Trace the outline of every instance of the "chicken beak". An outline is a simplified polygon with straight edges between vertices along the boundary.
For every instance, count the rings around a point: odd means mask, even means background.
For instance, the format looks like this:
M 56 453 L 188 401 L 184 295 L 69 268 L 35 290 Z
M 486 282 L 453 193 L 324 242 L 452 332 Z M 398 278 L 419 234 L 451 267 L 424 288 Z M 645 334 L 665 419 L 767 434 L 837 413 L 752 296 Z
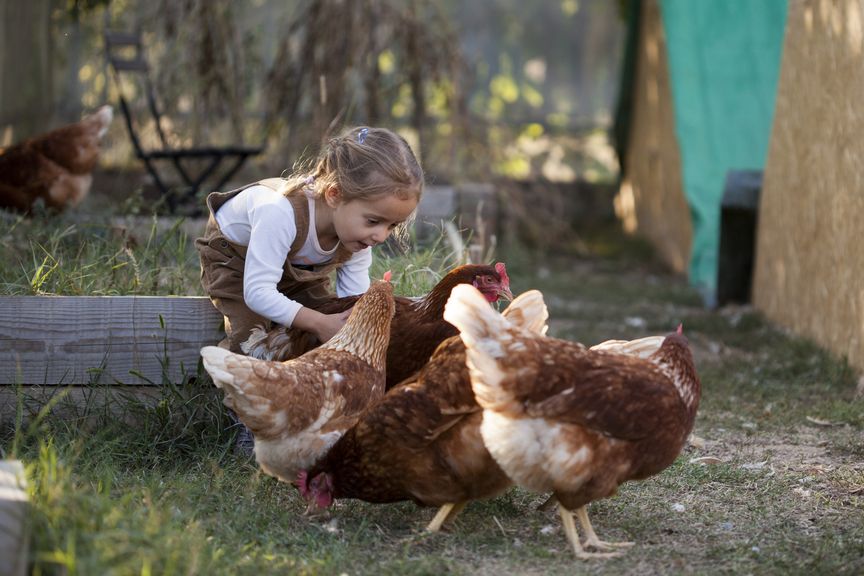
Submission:
M 509 287 L 501 286 L 498 290 L 498 294 L 499 298 L 502 298 L 509 302 L 513 301 L 513 295 Z

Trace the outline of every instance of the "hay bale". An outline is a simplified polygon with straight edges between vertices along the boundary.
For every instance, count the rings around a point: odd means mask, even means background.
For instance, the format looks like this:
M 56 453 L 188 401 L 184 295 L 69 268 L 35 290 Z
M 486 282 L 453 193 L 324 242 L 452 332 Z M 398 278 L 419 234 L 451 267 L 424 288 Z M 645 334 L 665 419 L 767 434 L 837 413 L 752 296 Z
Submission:
M 616 213 L 623 223 L 625 230 L 645 236 L 654 246 L 659 256 L 674 272 L 685 273 L 689 264 L 693 233 L 689 208 L 683 191 L 681 162 L 675 130 L 674 113 L 667 62 L 665 39 L 658 0 L 646 0 L 642 6 L 632 122 L 627 154 L 627 167 L 615 204 Z
M 808 0 L 790 1 L 783 56 L 773 128 L 761 200 L 753 303 L 771 319 L 809 337 L 838 354 L 847 357 L 852 365 L 864 370 L 864 252 L 860 248 L 864 222 L 864 111 L 860 105 L 864 83 L 864 0 L 852 0 L 843 3 Z

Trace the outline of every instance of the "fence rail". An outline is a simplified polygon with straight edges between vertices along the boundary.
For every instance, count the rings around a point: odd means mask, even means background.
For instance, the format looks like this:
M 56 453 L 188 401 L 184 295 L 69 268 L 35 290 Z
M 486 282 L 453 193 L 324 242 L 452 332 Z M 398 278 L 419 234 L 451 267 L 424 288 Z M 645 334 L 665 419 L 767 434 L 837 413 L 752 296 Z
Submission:
M 141 385 L 160 384 L 166 378 L 179 383 L 187 373 L 195 373 L 201 346 L 214 344 L 223 338 L 222 316 L 205 297 L 112 296 L 2 296 L 0 300 L 0 386 L 13 384 L 50 386 L 87 384 L 91 383 Z

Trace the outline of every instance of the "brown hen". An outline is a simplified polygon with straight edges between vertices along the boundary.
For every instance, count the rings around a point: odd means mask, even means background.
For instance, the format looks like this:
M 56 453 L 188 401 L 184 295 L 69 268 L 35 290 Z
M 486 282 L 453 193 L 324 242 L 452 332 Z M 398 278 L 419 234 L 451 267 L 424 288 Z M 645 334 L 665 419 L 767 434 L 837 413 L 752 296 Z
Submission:
M 299 477 L 299 487 L 312 509 L 329 506 L 335 498 L 355 498 L 376 503 L 410 500 L 422 506 L 443 506 L 427 529 L 433 532 L 455 517 L 468 501 L 492 497 L 513 485 L 491 457 L 480 435 L 482 410 L 475 400 L 465 360 L 465 348 L 459 336 L 452 336 L 438 347 L 427 364 L 416 374 L 389 391 L 333 446 L 324 459 Z M 541 293 L 535 290 L 524 293 L 514 300 L 503 314 L 513 324 L 538 333 L 545 332 L 548 315 Z
M 390 388 L 412 375 L 426 363 L 437 346 L 446 339 L 457 334 L 456 329 L 443 319 L 443 310 L 452 289 L 459 284 L 470 284 L 480 291 L 487 302 L 495 302 L 500 298 L 513 299 L 505 265 L 499 262 L 494 265 L 464 265 L 453 269 L 427 294 L 421 297 L 395 297 L 396 312 L 391 325 L 391 336 L 386 361 L 387 369 L 386 388 Z M 259 328 L 254 330 L 242 347 L 247 354 L 256 358 L 282 360 L 294 358 L 321 344 L 310 332 L 278 326 L 269 331 Z M 356 303 L 358 296 L 334 298 L 316 310 L 325 314 L 334 314 L 348 309 Z
M 390 321 L 395 311 L 390 282 L 375 282 L 358 302 L 342 329 L 324 345 L 285 363 L 261 360 L 233 353 L 216 345 L 201 349 L 204 366 L 217 386 L 225 391 L 224 402 L 254 434 L 256 460 L 264 472 L 287 482 L 294 482 L 299 470 L 307 468 L 321 458 L 346 430 L 353 426 L 364 410 L 383 395 L 385 375 L 384 360 L 390 333 Z
M 0 151 L 0 207 L 29 213 L 36 202 L 41 200 L 47 208 L 61 210 L 79 204 L 89 192 L 92 181 L 92 171 L 98 159 L 101 139 L 107 130 L 113 116 L 112 107 L 107 105 L 78 122 L 37 136 Z
M 566 534 L 578 558 L 613 555 L 585 552 L 579 540 L 571 511 L 575 511 L 586 533 L 585 546 L 605 550 L 631 544 L 601 542 L 592 529 L 585 506 L 592 501 L 612 496 L 622 482 L 646 478 L 664 470 L 676 460 L 693 426 L 699 402 L 701 388 L 686 339 L 679 332 L 666 337 L 660 347 L 646 358 L 603 350 L 589 350 L 580 344 L 552 338 L 544 338 L 508 324 L 470 287 L 456 287 L 443 316 L 458 327 L 467 351 L 467 364 L 477 401 L 484 409 L 481 431 L 486 446 L 500 467 L 517 484 L 537 492 L 552 492 L 558 502 Z

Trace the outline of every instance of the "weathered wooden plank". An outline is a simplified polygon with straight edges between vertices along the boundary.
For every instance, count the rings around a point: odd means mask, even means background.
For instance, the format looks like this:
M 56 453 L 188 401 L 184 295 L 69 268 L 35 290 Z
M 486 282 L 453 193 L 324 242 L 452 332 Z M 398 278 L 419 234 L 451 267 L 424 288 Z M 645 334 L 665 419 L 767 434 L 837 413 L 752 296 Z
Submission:
M 0 464 L 0 574 L 12 576 L 24 576 L 27 572 L 29 545 L 29 532 L 27 508 L 26 481 L 22 462 L 15 460 L 2 460 Z
M 222 317 L 205 297 L 109 296 L 0 296 L 0 384 L 47 385 L 86 384 L 90 382 L 134 384 L 162 383 L 164 374 L 173 381 L 180 382 L 184 372 L 195 372 L 201 346 L 215 344 L 224 337 L 221 328 Z

